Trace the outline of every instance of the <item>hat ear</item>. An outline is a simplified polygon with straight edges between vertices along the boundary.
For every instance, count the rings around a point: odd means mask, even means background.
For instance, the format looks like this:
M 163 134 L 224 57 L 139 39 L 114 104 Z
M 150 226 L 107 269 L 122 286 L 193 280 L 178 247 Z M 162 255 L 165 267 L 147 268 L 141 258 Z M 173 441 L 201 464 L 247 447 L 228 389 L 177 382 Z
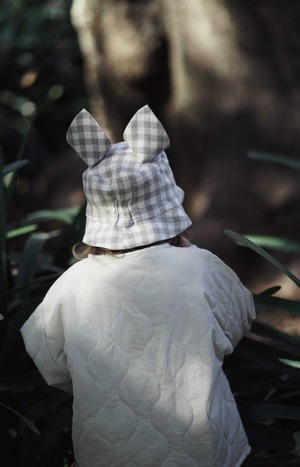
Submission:
M 91 166 L 101 161 L 110 148 L 112 144 L 109 138 L 90 113 L 83 109 L 73 120 L 67 132 L 66 138 L 68 142 L 88 166 Z
M 170 143 L 167 133 L 160 122 L 150 108 L 146 105 L 137 111 L 128 124 L 123 135 L 124 139 L 135 154 L 138 160 L 142 162 L 149 161 L 166 149 Z

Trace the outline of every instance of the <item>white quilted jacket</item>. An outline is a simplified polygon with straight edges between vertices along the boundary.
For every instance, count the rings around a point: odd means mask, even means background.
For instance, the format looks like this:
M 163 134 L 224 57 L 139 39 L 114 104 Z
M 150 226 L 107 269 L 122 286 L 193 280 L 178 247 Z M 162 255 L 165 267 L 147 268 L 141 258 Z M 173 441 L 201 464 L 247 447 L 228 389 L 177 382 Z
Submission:
M 162 244 L 115 257 L 92 256 L 75 264 L 56 281 L 41 304 L 21 329 L 27 350 L 47 383 L 73 393 L 73 440 L 76 459 L 79 467 L 122 466 L 205 467 L 239 467 L 250 450 L 230 388 L 222 370 L 223 356 L 230 353 L 248 329 L 255 315 L 252 295 L 241 284 L 235 273 L 211 253 L 196 247 L 180 248 Z

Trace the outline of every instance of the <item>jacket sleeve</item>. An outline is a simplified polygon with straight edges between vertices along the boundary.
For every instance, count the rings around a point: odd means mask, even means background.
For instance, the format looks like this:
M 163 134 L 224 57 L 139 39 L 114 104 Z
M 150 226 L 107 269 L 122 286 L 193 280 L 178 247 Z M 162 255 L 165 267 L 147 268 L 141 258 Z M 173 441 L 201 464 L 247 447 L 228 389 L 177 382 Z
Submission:
M 243 285 L 237 275 L 217 257 L 213 255 L 210 261 L 211 272 L 217 287 L 217 305 L 213 310 L 213 314 L 222 330 L 228 340 L 229 346 L 226 353 L 228 354 L 232 352 L 234 348 L 246 333 L 250 330 L 252 322 L 255 318 L 256 314 L 253 297 L 252 293 Z
M 55 301 L 50 289 L 45 299 L 21 328 L 21 332 L 25 345 L 26 350 L 33 360 L 42 376 L 49 385 L 57 387 L 67 392 L 72 393 L 72 383 L 68 368 L 67 356 L 64 351 L 64 337 L 62 309 L 62 305 Z

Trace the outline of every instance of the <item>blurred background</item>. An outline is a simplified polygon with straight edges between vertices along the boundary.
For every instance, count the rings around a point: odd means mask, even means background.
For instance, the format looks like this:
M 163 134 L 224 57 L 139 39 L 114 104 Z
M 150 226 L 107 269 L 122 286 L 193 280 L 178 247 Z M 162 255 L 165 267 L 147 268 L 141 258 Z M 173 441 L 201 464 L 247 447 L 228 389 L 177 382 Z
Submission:
M 66 143 L 65 134 L 74 116 L 83 108 L 90 111 L 115 142 L 122 140 L 123 130 L 134 113 L 145 104 L 149 105 L 161 121 L 169 134 L 171 145 L 167 153 L 177 181 L 186 193 L 185 207 L 193 222 L 192 236 L 196 245 L 212 250 L 233 268 L 249 288 L 257 293 L 275 284 L 281 286 L 280 297 L 299 301 L 299 284 L 251 250 L 237 245 L 223 233 L 225 229 L 259 236 L 262 246 L 275 248 L 275 257 L 296 275 L 300 276 L 300 220 L 299 215 L 300 169 L 300 3 L 295 0 L 254 0 L 247 2 L 226 0 L 1 0 L 0 10 L 0 147 L 3 164 L 6 168 L 0 209 L 1 223 L 0 248 L 2 255 L 1 292 L 19 287 L 45 273 L 57 273 L 71 264 L 71 245 L 81 238 L 84 220 L 84 200 L 80 179 L 86 166 Z M 299 316 L 283 316 L 268 309 L 260 315 L 261 322 L 300 337 Z M 0 310 L 22 310 L 22 322 L 47 290 L 48 284 L 25 293 L 31 307 L 24 309 L 24 295 L 17 295 Z M 10 374 L 7 346 L 3 345 L 4 353 L 0 365 L 6 376 Z M 11 389 L 2 402 L 22 410 Z M 299 341 L 294 341 L 291 349 L 300 355 Z M 1 332 L 6 336 L 8 324 L 4 324 Z M 29 235 L 30 231 L 38 232 L 36 237 Z
M 212 0 L 100 0 L 53 0 L 49 1 L 21 0 L 2 0 L 0 11 L 0 135 L 2 152 L 5 162 L 13 162 L 30 123 L 31 127 L 23 157 L 30 161 L 19 175 L 14 203 L 9 212 L 12 221 L 35 209 L 64 207 L 82 203 L 81 174 L 85 168 L 65 142 L 65 134 L 72 119 L 83 107 L 88 109 L 108 132 L 115 142 L 122 139 L 122 133 L 129 119 L 139 107 L 148 104 L 161 120 L 171 138 L 171 146 L 167 152 L 177 180 L 186 192 L 185 206 L 194 223 L 193 234 L 196 243 L 213 251 L 231 264 L 249 285 L 254 286 L 260 273 L 247 251 L 238 250 L 222 233 L 225 228 L 244 233 L 283 235 L 293 240 L 299 239 L 299 174 L 291 168 L 249 160 L 247 151 L 265 151 L 298 158 L 300 143 L 299 123 L 300 111 L 300 35 L 299 31 L 300 7 L 297 1 L 257 1 L 247 2 Z

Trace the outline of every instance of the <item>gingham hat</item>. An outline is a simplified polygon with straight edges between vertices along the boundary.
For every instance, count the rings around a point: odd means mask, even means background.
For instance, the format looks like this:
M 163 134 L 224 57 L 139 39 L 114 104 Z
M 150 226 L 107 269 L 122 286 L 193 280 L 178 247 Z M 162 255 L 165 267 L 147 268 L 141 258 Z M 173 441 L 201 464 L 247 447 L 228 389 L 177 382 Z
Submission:
M 164 151 L 169 145 L 169 138 L 162 125 L 148 106 L 143 106 L 131 119 L 124 132 L 124 142 L 113 144 L 92 116 L 84 108 L 74 119 L 67 133 L 67 141 L 89 167 L 83 174 L 83 188 L 87 199 L 86 228 L 83 240 L 86 244 L 116 250 L 132 248 L 171 238 L 183 232 L 192 223 L 182 207 L 184 192 L 177 186 L 166 155 Z

